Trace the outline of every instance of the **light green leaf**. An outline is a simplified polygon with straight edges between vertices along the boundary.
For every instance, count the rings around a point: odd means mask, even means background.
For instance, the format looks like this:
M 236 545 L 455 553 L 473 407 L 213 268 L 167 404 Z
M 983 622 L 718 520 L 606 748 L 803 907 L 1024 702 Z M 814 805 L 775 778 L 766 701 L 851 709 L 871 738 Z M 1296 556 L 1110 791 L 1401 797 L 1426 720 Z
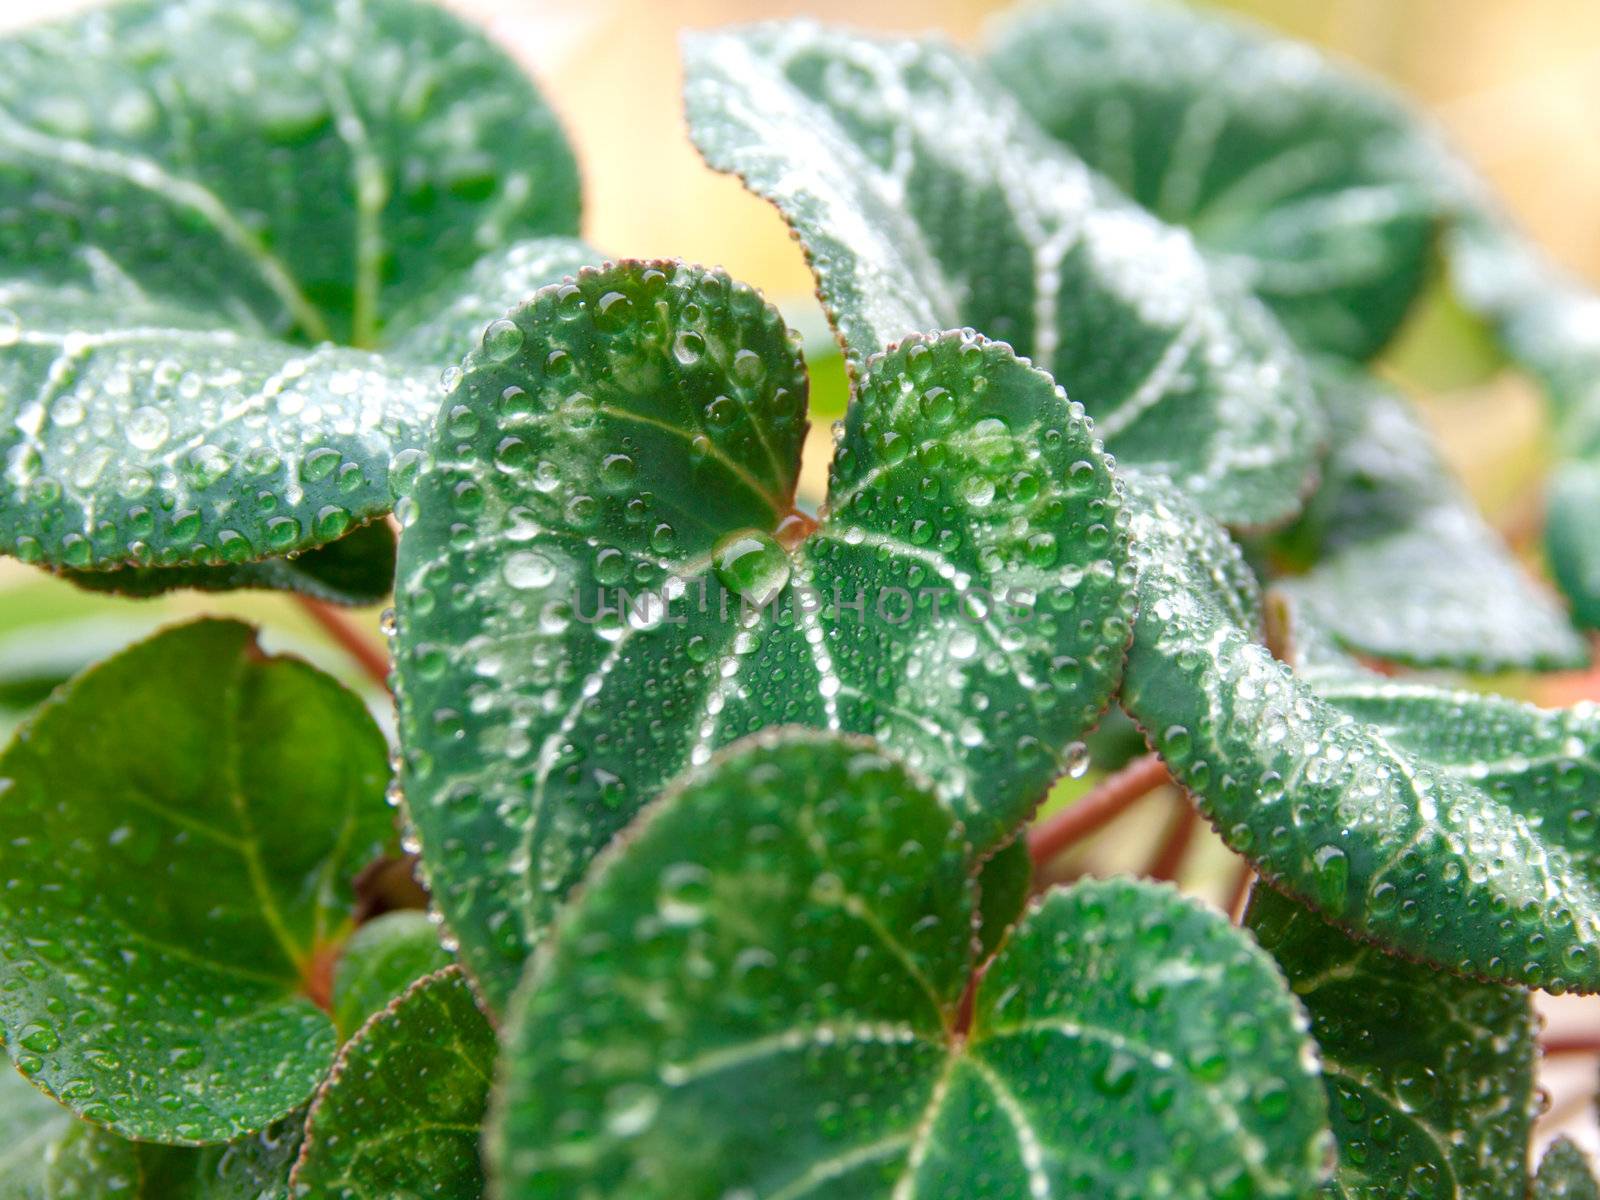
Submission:
M 225 566 L 167 567 L 128 567 L 105 571 L 68 571 L 63 573 L 75 583 L 90 590 L 143 598 L 180 588 L 213 591 L 260 588 L 298 592 L 333 604 L 370 605 L 382 601 L 392 591 L 396 551 L 395 536 L 386 522 L 379 520 L 293 557 L 275 557 Z
M 1319 623 L 1352 648 L 1395 661 L 1487 671 L 1581 666 L 1589 659 L 1586 645 L 1552 597 L 1532 581 L 1429 445 L 1429 436 L 1403 400 L 1374 379 L 1329 363 L 1314 375 L 1333 435 L 1320 486 L 1296 525 L 1279 535 L 1273 544 L 1283 557 L 1311 564 L 1307 572 L 1280 585 Z
M 47 1150 L 75 1124 L 65 1110 L 42 1095 L 15 1072 L 0 1063 L 0 1195 L 9 1200 L 45 1200 L 45 1158 Z
M 1118 460 L 1169 475 L 1219 519 L 1253 526 L 1289 517 L 1297 508 L 1322 429 L 1296 354 L 1274 322 L 1249 295 L 1209 268 L 1187 234 L 1150 217 L 1048 138 L 983 71 L 936 42 L 878 41 L 796 22 L 692 37 L 685 42 L 690 133 L 712 167 L 732 173 L 779 208 L 805 245 L 823 297 L 857 371 L 872 354 L 912 333 L 968 325 L 1028 356 L 1085 405 Z
M 31 719 L 0 758 L 0 950 L 11 986 L 0 991 L 0 1018 L 8 1051 L 33 1082 L 84 1117 L 126 1136 L 171 1143 L 226 1141 L 256 1130 L 306 1100 L 334 1058 L 334 1024 L 312 1001 L 324 960 L 346 931 L 349 880 L 391 836 L 391 815 L 383 800 L 386 745 L 360 700 L 301 661 L 263 656 L 246 625 L 203 620 L 162 633 L 76 678 Z
M 832 468 L 829 502 L 818 529 L 791 507 L 806 410 L 803 367 L 776 312 L 721 274 L 669 263 L 624 263 L 544 291 L 514 315 L 520 346 L 473 356 L 443 415 L 400 550 L 396 666 L 407 801 L 434 899 L 491 1008 L 503 1006 L 528 952 L 597 851 L 678 771 L 752 730 L 789 722 L 876 735 L 934 777 L 984 851 L 1008 840 L 1059 774 L 1117 686 L 1130 614 L 1120 493 L 1081 409 L 1006 347 L 967 333 L 912 339 L 864 366 Z
M 329 1081 L 322 1088 L 307 1120 L 305 1143 L 294 1171 L 295 1195 L 312 1200 L 370 1200 L 377 1197 L 429 1196 L 459 1200 L 476 1200 L 483 1195 L 483 1170 L 479 1155 L 479 1135 L 497 1051 L 495 1032 L 477 1007 L 472 989 L 458 968 L 451 967 L 419 980 L 365 1026 L 344 1050 Z
M 972 858 L 960 824 L 930 786 L 868 741 L 794 731 L 756 735 L 672 791 L 597 868 L 517 995 L 486 1147 L 498 1194 L 525 1197 L 899 1197 L 1094 1195 L 1109 1200 L 1301 1196 L 1322 1178 L 1328 1118 L 1302 1016 L 1268 957 L 1221 918 L 1168 888 L 1116 879 L 1053 892 L 1029 912 L 979 983 L 970 1031 L 960 1028 L 960 1004 L 974 966 Z
M 415 981 L 449 966 L 452 958 L 440 942 L 438 930 L 426 914 L 408 909 L 385 914 L 361 926 L 345 945 L 334 971 L 332 992 L 333 1014 L 342 1039 L 349 1039 L 364 1022 L 395 999 Z
M 1545 1154 L 1540 1164 L 1531 1195 L 1532 1200 L 1600 1200 L 1600 1191 L 1583 1152 L 1569 1140 L 1563 1137 L 1556 1140 Z
M 991 72 L 1043 127 L 1165 222 L 1189 229 L 1217 269 L 1231 272 L 1272 307 L 1291 333 L 1306 347 L 1364 360 L 1388 343 L 1425 280 L 1441 208 L 1430 188 L 1411 179 L 1412 122 L 1397 99 L 1371 80 L 1324 62 L 1315 51 L 1225 15 L 1160 0 L 1062 0 L 1026 7 L 998 28 L 986 56 Z
M 1444 1200 L 1504 1200 L 1521 1195 L 1528 1173 L 1528 1146 L 1535 1114 L 1536 1019 L 1527 992 L 1463 979 L 1390 956 L 1352 939 L 1270 888 L 1256 888 L 1243 922 L 1286 972 L 1292 988 L 1309 1011 L 1339 1150 L 1339 1163 L 1328 1196 L 1354 1199 L 1404 1193 Z
M 1600 715 L 1591 705 L 1549 713 L 1521 703 L 1373 675 L 1350 664 L 1318 666 L 1305 658 L 1294 673 L 1259 644 L 1260 604 L 1242 558 L 1223 532 L 1164 486 L 1131 485 L 1132 536 L 1141 599 L 1122 702 L 1228 844 L 1252 860 L 1264 876 L 1362 937 L 1465 975 L 1554 990 L 1600 990 L 1600 820 L 1587 800 L 1600 786 L 1591 755 L 1600 743 Z
M 439 404 L 438 377 L 508 305 L 591 257 L 577 242 L 578 190 L 574 158 L 543 99 L 508 57 L 439 7 L 411 0 L 358 4 L 327 0 L 135 0 L 0 40 L 0 525 L 0 548 L 31 561 L 73 568 L 228 565 L 317 546 L 388 510 Z
M 167 1146 L 125 1140 L 114 1134 L 78 1122 L 49 1152 L 47 1200 L 289 1200 L 289 1172 L 300 1146 L 305 1113 L 299 1109 L 255 1135 L 230 1144 L 194 1148 Z

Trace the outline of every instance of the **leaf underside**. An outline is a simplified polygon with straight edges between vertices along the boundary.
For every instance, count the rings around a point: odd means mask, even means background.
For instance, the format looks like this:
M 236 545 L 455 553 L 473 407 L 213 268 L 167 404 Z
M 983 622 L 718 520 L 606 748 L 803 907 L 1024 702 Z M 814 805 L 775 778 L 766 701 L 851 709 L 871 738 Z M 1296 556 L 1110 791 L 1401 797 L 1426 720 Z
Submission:
M 506 306 L 592 257 L 579 242 L 576 163 L 547 105 L 508 57 L 440 8 L 412 1 L 263 0 L 245 7 L 223 0 L 136 0 L 0 40 L 0 539 L 0 549 L 54 568 L 231 566 L 318 546 L 387 511 L 402 490 L 439 401 L 438 377 Z
M 1331 652 L 1301 653 L 1293 672 L 1259 643 L 1261 616 L 1253 578 L 1223 531 L 1166 488 L 1142 483 L 1130 487 L 1131 541 L 1140 572 L 1140 604 L 1122 702 L 1227 842 L 1277 884 L 1356 934 L 1464 975 L 1553 990 L 1600 990 L 1600 905 L 1595 812 L 1586 801 L 1599 785 L 1590 756 L 1600 737 L 1600 717 L 1591 705 L 1549 713 L 1514 701 L 1378 676 Z M 1316 631 L 1303 622 L 1293 636 L 1303 641 Z
M 596 870 L 518 993 L 487 1143 L 492 1175 L 503 1195 L 668 1197 L 710 1195 L 897 1197 L 1002 1195 L 1132 1197 L 1301 1196 L 1322 1178 L 1326 1114 L 1301 1016 L 1263 952 L 1216 916 L 1164 887 L 1112 880 L 1054 892 L 1026 915 L 979 985 L 970 1038 L 951 1034 L 974 960 L 972 860 L 961 826 L 933 790 L 868 742 L 809 732 L 767 733 L 745 742 L 670 794 Z
M 1271 888 L 1257 887 L 1243 923 L 1278 962 L 1310 1015 L 1339 1151 L 1338 1168 L 1326 1194 L 1350 1200 L 1389 1194 L 1395 1188 L 1441 1200 L 1502 1200 L 1521 1195 L 1529 1173 L 1528 1146 L 1535 1114 L 1536 1018 L 1526 991 L 1466 980 L 1397 958 L 1353 940 Z
M 982 70 L 936 42 L 875 40 L 796 22 L 691 37 L 684 43 L 690 132 L 711 167 L 732 173 L 780 209 L 804 246 L 853 367 L 910 333 L 967 325 L 1011 345 L 1051 374 L 1088 412 L 1118 460 L 1170 476 L 1219 520 L 1252 526 L 1278 522 L 1296 511 L 1322 432 L 1297 355 L 1271 317 L 1224 273 L 1211 269 L 1186 233 L 1151 217 L 1048 138 Z
M 985 850 L 1010 839 L 1107 703 L 1119 677 L 1130 614 L 1120 494 L 1080 408 L 1006 348 L 967 333 L 913 340 L 865 365 L 834 461 L 826 513 L 808 537 L 791 512 L 805 416 L 804 368 L 776 313 L 722 275 L 676 264 L 624 263 L 545 291 L 513 317 L 523 335 L 515 354 L 473 356 L 442 417 L 400 552 L 396 667 L 408 805 L 434 898 L 490 1006 L 503 1007 L 526 954 L 597 851 L 678 771 L 749 731 L 787 722 L 875 735 L 934 778 Z
M 0 1020 L 10 1055 L 35 1084 L 87 1119 L 127 1136 L 172 1143 L 224 1141 L 255 1131 L 304 1101 L 333 1060 L 334 1024 L 308 998 L 319 957 L 342 933 L 351 901 L 347 882 L 391 836 L 391 814 L 384 803 L 385 741 L 359 700 L 297 659 L 263 657 L 248 626 L 205 620 L 167 631 L 116 656 L 71 682 L 29 722 L 0 758 L 0 880 L 0 949 L 11 985 L 0 993 Z M 157 883 L 164 903 L 149 903 Z

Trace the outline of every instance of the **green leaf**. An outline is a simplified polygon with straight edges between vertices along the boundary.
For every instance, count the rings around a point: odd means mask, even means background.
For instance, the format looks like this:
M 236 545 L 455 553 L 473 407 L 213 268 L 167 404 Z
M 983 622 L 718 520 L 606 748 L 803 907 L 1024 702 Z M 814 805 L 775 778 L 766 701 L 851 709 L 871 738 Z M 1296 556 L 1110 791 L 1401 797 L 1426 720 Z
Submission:
M 15 1072 L 0 1064 L 0 1194 L 8 1200 L 45 1200 L 45 1153 L 74 1123 L 65 1110 L 42 1095 Z
M 984 862 L 977 879 L 979 902 L 979 957 L 985 960 L 997 950 L 1022 917 L 1033 887 L 1033 869 L 1026 836 L 1018 835 Z
M 403 910 L 382 915 L 359 928 L 346 943 L 334 972 L 332 992 L 333 1014 L 342 1039 L 349 1039 L 367 1019 L 385 1007 L 417 980 L 449 966 L 452 958 L 442 945 L 435 924 L 422 912 Z
M 317 546 L 390 509 L 438 407 L 437 377 L 507 305 L 591 257 L 577 242 L 578 188 L 574 158 L 545 102 L 512 61 L 481 35 L 430 3 L 273 0 L 242 6 L 223 0 L 136 0 L 0 40 L 0 498 L 0 550 L 60 568 L 229 565 Z
M 58 1200 L 289 1200 L 289 1173 L 300 1146 L 305 1113 L 297 1110 L 255 1135 L 230 1144 L 194 1148 L 165 1146 L 125 1140 L 114 1134 L 78 1122 L 50 1151 L 47 1197 Z
M 492 1009 L 504 1005 L 525 956 L 594 855 L 677 772 L 753 729 L 792 723 L 877 735 L 935 778 L 984 851 L 1008 840 L 1061 771 L 1117 686 L 1127 632 L 1129 595 L 1120 493 L 1081 409 L 1006 347 L 967 333 L 912 339 L 864 366 L 833 463 L 827 512 L 816 530 L 791 507 L 806 413 L 803 367 L 776 312 L 722 274 L 668 263 L 624 263 L 544 291 L 513 316 L 522 345 L 506 358 L 476 354 L 446 407 L 400 548 L 396 665 L 407 804 L 435 901 Z
M 162 633 L 76 678 L 29 722 L 0 758 L 0 789 L 5 795 L 0 842 L 0 945 L 10 987 L 0 991 L 0 1018 L 8 1051 L 33 1082 L 87 1119 L 126 1136 L 171 1143 L 226 1141 L 257 1130 L 307 1099 L 337 1050 L 333 1022 L 308 998 L 348 921 L 348 880 L 391 836 L 391 815 L 383 800 L 386 742 L 360 701 L 299 660 L 263 656 L 248 626 L 203 620 Z
M 1269 315 L 1247 294 L 1207 265 L 1187 234 L 1152 218 L 1043 134 L 1004 91 L 950 49 L 932 42 L 879 41 L 795 22 L 691 37 L 685 43 L 690 131 L 711 167 L 732 173 L 779 208 L 805 246 L 823 297 L 857 371 L 876 352 L 914 332 L 969 325 L 1028 356 L 1086 406 L 1118 460 L 1169 475 L 1219 519 L 1248 526 L 1274 522 L 1295 512 L 1321 435 L 1321 423 L 1294 350 Z
M 1531 1194 L 1532 1200 L 1600 1200 L 1600 1191 L 1583 1152 L 1571 1141 L 1563 1137 L 1556 1140 L 1546 1152 L 1540 1164 Z
M 1325 62 L 1315 51 L 1219 13 L 1156 0 L 1074 0 L 1029 6 L 998 28 L 985 57 L 994 77 L 1053 135 L 1163 221 L 1189 229 L 1217 269 L 1229 272 L 1268 303 L 1298 341 L 1307 347 L 1359 359 L 1372 358 L 1390 341 L 1426 279 L 1441 209 L 1430 187 L 1411 178 L 1412 120 L 1396 98 L 1369 79 Z
M 1321 485 L 1297 523 L 1274 540 L 1279 552 L 1311 563 L 1309 571 L 1280 585 L 1318 622 L 1351 648 L 1392 660 L 1425 666 L 1453 666 L 1482 671 L 1575 667 L 1588 662 L 1587 646 L 1552 597 L 1536 585 L 1481 516 L 1430 445 L 1430 437 L 1403 399 L 1373 379 L 1329 363 L 1314 375 L 1333 435 Z
M 1228 844 L 1251 859 L 1265 877 L 1363 938 L 1470 976 L 1553 990 L 1600 990 L 1600 820 L 1586 798 L 1600 790 L 1600 775 L 1590 758 L 1600 741 L 1600 714 L 1591 705 L 1550 713 L 1517 702 L 1378 676 L 1347 662 L 1319 666 L 1304 654 L 1294 673 L 1259 644 L 1260 602 L 1242 558 L 1223 532 L 1170 490 L 1143 482 L 1130 486 L 1131 536 L 1140 575 L 1139 608 L 1122 701 Z
M 1308 910 L 1268 888 L 1255 889 L 1244 922 L 1287 974 L 1291 987 L 1310 1013 L 1340 1158 L 1329 1196 L 1356 1197 L 1404 1194 L 1448 1200 L 1502 1200 L 1521 1195 L 1528 1175 L 1528 1144 L 1535 1115 L 1536 1018 L 1527 992 L 1463 979 L 1398 959 L 1340 933 Z
M 431 1196 L 459 1200 L 477 1200 L 484 1192 L 478 1142 L 497 1050 L 495 1032 L 477 1007 L 472 990 L 459 968 L 448 968 L 418 981 L 384 1011 L 373 1018 L 349 1044 L 311 1109 L 304 1146 L 294 1172 L 295 1195 L 315 1200 L 365 1200 L 369 1197 Z
M 596 870 L 517 996 L 485 1147 L 498 1194 L 533 1197 L 852 1196 L 1300 1197 L 1320 1180 L 1327 1146 L 1326 1111 L 1303 1018 L 1266 955 L 1223 920 L 1168 888 L 1116 879 L 1053 892 L 1029 912 L 979 983 L 970 1032 L 957 1023 L 974 962 L 972 858 L 960 824 L 932 788 L 868 741 L 794 731 L 757 735 L 672 791 Z
M 392 591 L 396 553 L 395 536 L 385 521 L 377 520 L 337 539 L 292 557 L 274 557 L 227 566 L 167 567 L 128 567 L 105 571 L 66 571 L 65 576 L 88 590 L 144 598 L 179 588 L 213 591 L 260 588 L 298 592 L 330 603 L 369 605 L 382 601 Z

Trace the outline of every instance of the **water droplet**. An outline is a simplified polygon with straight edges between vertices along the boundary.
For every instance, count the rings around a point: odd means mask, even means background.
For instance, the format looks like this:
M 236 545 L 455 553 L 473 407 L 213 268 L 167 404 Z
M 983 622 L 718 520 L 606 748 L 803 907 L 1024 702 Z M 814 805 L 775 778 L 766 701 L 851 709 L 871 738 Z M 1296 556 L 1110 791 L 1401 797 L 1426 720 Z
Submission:
M 520 328 L 512 320 L 501 318 L 490 323 L 483 333 L 482 346 L 485 356 L 496 362 L 503 362 L 511 358 L 521 350 L 524 342 L 524 336 Z
M 722 585 L 756 608 L 766 605 L 787 583 L 790 571 L 790 559 L 780 544 L 768 532 L 749 530 L 725 536 L 713 551 L 714 570 Z

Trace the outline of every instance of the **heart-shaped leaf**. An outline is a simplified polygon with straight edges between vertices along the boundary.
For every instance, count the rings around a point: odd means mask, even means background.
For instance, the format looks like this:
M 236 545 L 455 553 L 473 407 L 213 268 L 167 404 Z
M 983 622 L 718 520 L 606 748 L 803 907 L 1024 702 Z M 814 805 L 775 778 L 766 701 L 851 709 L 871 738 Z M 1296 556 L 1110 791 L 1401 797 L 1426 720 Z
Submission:
M 1535 1112 L 1536 1018 L 1526 991 L 1468 981 L 1390 956 L 1340 933 L 1308 910 L 1268 888 L 1255 889 L 1244 922 L 1287 974 L 1291 987 L 1309 1011 L 1339 1150 L 1338 1168 L 1328 1196 L 1353 1197 L 1406 1194 L 1448 1200 L 1502 1200 L 1521 1195 L 1529 1175 L 1528 1149 Z
M 1587 799 L 1600 785 L 1590 754 L 1600 742 L 1600 715 L 1591 705 L 1550 713 L 1514 701 L 1380 677 L 1346 662 L 1319 667 L 1304 656 L 1294 673 L 1257 641 L 1262 621 L 1253 578 L 1224 532 L 1163 485 L 1130 485 L 1134 556 L 1139 568 L 1139 610 L 1122 699 L 1173 772 L 1228 843 L 1281 887 L 1364 937 L 1466 975 L 1555 990 L 1600 990 L 1600 821 Z
M 805 246 L 821 292 L 854 366 L 910 333 L 969 324 L 1029 356 L 1085 405 L 1117 459 L 1169 475 L 1221 520 L 1251 525 L 1277 521 L 1296 511 L 1322 428 L 1297 357 L 1274 321 L 1247 294 L 1209 268 L 1186 233 L 1151 218 L 1043 134 L 1005 92 L 946 46 L 925 42 L 879 41 L 795 22 L 692 37 L 685 44 L 690 133 L 713 168 L 733 173 L 780 209 Z
M 473 991 L 458 968 L 450 967 L 420 980 L 366 1024 L 345 1049 L 309 1113 L 303 1150 L 293 1172 L 294 1194 L 320 1200 L 365 1200 L 369 1197 L 426 1195 L 454 1200 L 476 1200 L 484 1194 L 478 1143 L 497 1051 L 495 1032 L 478 1008 Z
M 1222 919 L 1167 888 L 1117 879 L 1051 893 L 1029 912 L 978 983 L 969 1030 L 962 1027 L 962 1002 L 974 965 L 972 857 L 959 822 L 928 785 L 869 742 L 812 732 L 765 733 L 743 743 L 664 798 L 595 871 L 518 993 L 486 1146 L 499 1195 L 865 1197 L 1094 1195 L 1102 1198 L 1301 1197 L 1323 1177 L 1326 1110 L 1302 1016 L 1268 957 Z
M 622 263 L 546 290 L 511 316 L 522 340 L 513 356 L 473 355 L 442 417 L 400 549 L 396 667 L 407 799 L 434 898 L 491 1007 L 505 1003 L 528 949 L 595 854 L 676 772 L 749 731 L 784 722 L 877 735 L 935 778 L 985 851 L 1009 838 L 1067 763 L 1117 685 L 1130 614 L 1119 489 L 1081 409 L 1007 348 L 967 332 L 912 339 L 865 364 L 833 463 L 828 505 L 819 525 L 792 509 L 805 416 L 804 368 L 776 312 L 721 274 L 668 263 Z
M 335 604 L 368 605 L 382 601 L 392 590 L 396 556 L 395 536 L 385 521 L 374 521 L 332 541 L 291 557 L 273 557 L 231 565 L 182 567 L 131 567 L 102 571 L 68 571 L 63 573 L 75 583 L 90 590 L 143 598 L 182 588 L 210 591 L 262 588 L 295 592 Z
M 507 56 L 440 8 L 410 0 L 361 5 L 329 0 L 136 0 L 0 41 L 0 549 L 32 561 L 74 568 L 232 564 L 316 546 L 387 510 L 438 407 L 437 377 L 508 304 L 592 257 L 577 243 L 578 189 L 574 158 L 543 99 Z
M 1531 1200 L 1600 1200 L 1600 1190 L 1583 1153 L 1574 1143 L 1563 1137 L 1554 1142 L 1541 1161 L 1531 1194 Z
M 289 1173 L 300 1147 L 305 1111 L 297 1110 L 255 1135 L 224 1145 L 189 1148 L 128 1141 L 114 1134 L 78 1122 L 49 1150 L 45 1197 L 49 1200 L 290 1200 Z
M 348 917 L 347 881 L 391 837 L 391 815 L 384 801 L 386 742 L 361 703 L 332 680 L 297 660 L 262 656 L 248 626 L 204 620 L 165 632 L 78 676 L 26 725 L 0 759 L 0 953 L 8 967 L 0 1008 L 7 1049 L 31 1081 L 89 1120 L 127 1136 L 172 1143 L 225 1141 L 256 1130 L 306 1100 L 334 1058 L 334 1023 L 312 1001 Z
M 366 1020 L 387 1006 L 416 980 L 450 966 L 451 956 L 441 944 L 437 927 L 427 915 L 410 909 L 385 914 L 361 926 L 346 944 L 334 969 L 332 989 L 333 1016 L 342 1038 L 349 1039 Z
M 1582 666 L 1588 659 L 1587 648 L 1553 598 L 1533 583 L 1429 446 L 1429 436 L 1402 399 L 1368 376 L 1325 363 L 1314 375 L 1333 435 L 1320 486 L 1297 523 L 1273 540 L 1280 557 L 1310 564 L 1309 570 L 1281 584 L 1311 618 L 1352 648 L 1388 659 L 1422 665 L 1448 665 L 1484 671 Z
M 994 76 L 1044 128 L 1162 220 L 1189 229 L 1217 267 L 1232 271 L 1273 308 L 1293 336 L 1307 347 L 1360 359 L 1376 355 L 1393 335 L 1426 277 L 1441 209 L 1432 188 L 1413 178 L 1411 123 L 1399 101 L 1375 83 L 1323 61 L 1315 51 L 1230 17 L 1160 0 L 1061 0 L 1026 8 L 998 28 L 985 58 Z
M 11 1200 L 46 1200 L 45 1185 L 46 1152 L 74 1123 L 66 1111 L 43 1096 L 13 1071 L 0 1064 L 0 1194 Z

